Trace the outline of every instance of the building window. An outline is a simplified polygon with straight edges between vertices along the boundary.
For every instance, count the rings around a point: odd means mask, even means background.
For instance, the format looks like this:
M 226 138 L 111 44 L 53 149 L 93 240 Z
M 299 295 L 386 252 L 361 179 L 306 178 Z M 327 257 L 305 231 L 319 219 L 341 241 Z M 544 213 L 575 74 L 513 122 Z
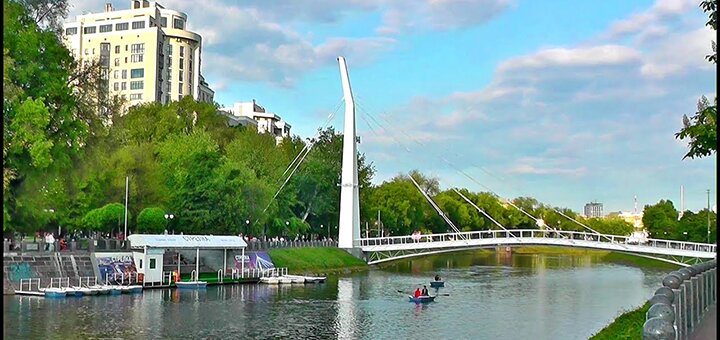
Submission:
M 143 21 L 134 21 L 136 22 L 132 22 L 132 29 L 141 29 L 145 28 L 145 22 Z
M 142 100 L 142 94 L 140 93 L 136 93 L 138 94 L 130 94 L 130 100 Z
M 182 58 L 180 58 L 179 63 L 179 69 L 182 70 L 184 69 L 184 59 Z
M 120 53 L 120 45 L 116 45 L 115 48 L 115 53 L 118 54 Z
M 122 79 L 127 79 L 127 70 L 122 70 Z
M 132 54 L 131 57 L 131 62 L 134 63 L 139 62 L 143 62 L 143 54 Z
M 132 44 L 131 47 L 131 53 L 144 53 L 144 43 L 141 43 L 137 44 Z
M 143 267 L 143 261 L 141 258 L 139 261 L 139 269 L 142 269 Z
M 130 84 L 130 89 L 133 90 L 138 90 L 143 89 L 144 86 L 143 81 L 131 81 Z
M 99 32 L 102 33 L 107 32 L 111 32 L 112 30 L 112 24 L 107 24 L 105 25 L 100 25 L 99 28 Z
M 155 269 L 156 267 L 156 259 L 152 258 L 151 257 L 149 265 L 149 269 Z
M 88 48 L 85 48 L 84 50 L 84 54 L 87 55 L 88 55 Z
M 184 57 L 184 53 L 185 49 L 184 46 L 180 46 L 180 56 L 181 58 Z
M 183 83 L 179 83 L 178 86 L 178 93 L 182 95 L 183 93 Z
M 119 77 L 119 70 L 114 70 L 113 74 L 114 74 L 113 78 L 116 79 L 120 78 Z
M 95 26 L 92 26 L 88 27 L 84 27 L 83 32 L 85 34 L 91 34 L 96 33 L 96 28 Z
M 168 55 L 171 56 L 173 51 L 173 48 L 171 44 L 169 44 L 168 47 Z
M 180 82 L 184 81 L 184 73 L 181 69 L 179 72 L 179 80 Z
M 129 24 L 127 23 L 117 23 L 115 26 L 115 30 L 117 31 L 121 31 L 128 30 Z
M 95 48 L 92 48 L 92 55 L 96 54 L 95 53 Z
M 113 87 L 114 91 L 119 91 L 119 84 L 118 82 L 114 82 Z
M 121 90 L 127 90 L 127 84 L 126 82 L 122 82 L 121 85 Z
M 120 58 L 115 58 L 114 61 L 114 66 L 119 66 L 120 64 Z
M 173 23 L 173 28 L 178 29 L 184 29 L 184 22 L 183 20 L 178 18 L 174 18 Z
M 167 17 L 161 17 L 160 21 L 161 25 L 161 27 L 167 27 Z
M 138 69 L 132 69 L 131 72 L 131 78 L 143 78 L 144 76 L 144 68 L 140 68 Z
M 77 34 L 77 27 L 66 28 L 65 33 L 67 35 L 73 35 Z

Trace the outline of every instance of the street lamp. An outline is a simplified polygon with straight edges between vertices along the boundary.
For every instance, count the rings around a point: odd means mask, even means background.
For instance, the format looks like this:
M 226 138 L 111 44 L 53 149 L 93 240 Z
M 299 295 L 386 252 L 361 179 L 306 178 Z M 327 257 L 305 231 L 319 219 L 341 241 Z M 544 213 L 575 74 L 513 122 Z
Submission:
M 164 216 L 166 220 L 167 220 L 171 221 L 175 216 L 172 214 L 165 214 Z M 173 230 L 173 235 L 174 233 L 174 228 Z M 166 231 L 167 233 L 167 230 Z
M 247 220 L 245 221 L 246 225 L 246 231 L 245 233 L 247 236 L 249 229 L 250 220 Z

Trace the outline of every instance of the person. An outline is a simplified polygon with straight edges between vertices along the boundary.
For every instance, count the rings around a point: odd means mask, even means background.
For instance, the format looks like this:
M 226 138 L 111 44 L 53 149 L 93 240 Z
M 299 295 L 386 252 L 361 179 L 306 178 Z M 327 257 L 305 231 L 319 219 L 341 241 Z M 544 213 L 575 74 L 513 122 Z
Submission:
M 419 288 L 416 288 L 416 292 L 415 290 L 414 295 L 415 298 L 419 298 L 421 295 L 422 294 Z
M 422 291 L 421 294 L 423 296 L 429 296 L 429 294 L 428 290 L 426 286 L 424 286 Z
M 441 279 L 439 275 L 435 275 L 435 281 L 441 281 Z
M 47 237 L 46 240 L 49 246 L 49 251 L 55 251 L 55 240 L 54 236 L 52 232 L 50 232 Z

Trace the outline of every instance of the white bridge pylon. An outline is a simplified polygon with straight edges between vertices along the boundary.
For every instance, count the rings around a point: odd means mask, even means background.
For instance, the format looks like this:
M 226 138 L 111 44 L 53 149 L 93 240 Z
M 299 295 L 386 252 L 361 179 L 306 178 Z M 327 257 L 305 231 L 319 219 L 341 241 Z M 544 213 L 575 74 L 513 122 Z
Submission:
M 362 251 L 368 255 L 368 264 L 374 264 L 411 257 L 440 253 L 487 247 L 504 246 L 541 245 L 596 249 L 627 253 L 684 266 L 690 265 L 686 259 L 694 259 L 696 263 L 701 259 L 716 259 L 716 244 L 710 244 L 654 239 L 648 239 L 644 244 L 632 244 L 627 242 L 632 239 L 624 236 L 606 235 L 600 236 L 594 233 L 567 231 L 553 231 L 534 229 L 517 229 L 515 230 L 491 230 L 455 233 L 434 234 L 422 235 L 419 240 L 413 240 L 411 236 L 382 237 L 378 238 L 362 238 L 358 240 Z

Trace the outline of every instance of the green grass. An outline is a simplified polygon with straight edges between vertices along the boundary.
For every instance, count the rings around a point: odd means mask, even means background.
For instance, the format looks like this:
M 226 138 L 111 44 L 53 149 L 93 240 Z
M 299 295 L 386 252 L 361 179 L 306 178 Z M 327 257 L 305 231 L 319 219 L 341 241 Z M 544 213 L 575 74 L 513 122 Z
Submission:
M 342 249 L 324 247 L 326 248 L 298 248 L 276 249 L 269 250 L 268 253 L 276 267 L 287 267 L 290 273 L 324 273 L 348 270 L 366 269 L 369 266 L 362 260 L 356 258 Z
M 642 339 L 642 332 L 647 312 L 650 306 L 648 302 L 645 305 L 637 309 L 625 313 L 617 317 L 614 321 L 594 335 L 589 339 L 598 340 L 631 339 Z

